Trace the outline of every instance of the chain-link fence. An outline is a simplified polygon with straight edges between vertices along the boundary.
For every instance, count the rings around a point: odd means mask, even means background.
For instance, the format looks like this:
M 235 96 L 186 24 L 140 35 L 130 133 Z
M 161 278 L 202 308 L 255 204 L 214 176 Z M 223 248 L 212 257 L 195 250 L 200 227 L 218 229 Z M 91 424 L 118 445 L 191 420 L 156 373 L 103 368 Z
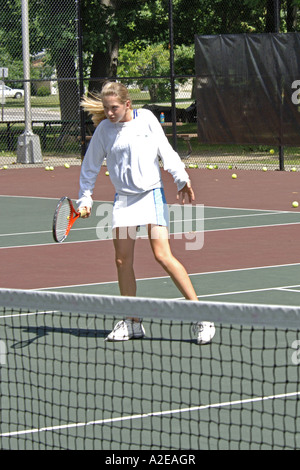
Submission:
M 30 72 L 30 109 L 32 133 L 39 138 L 43 161 L 36 163 L 33 156 L 32 163 L 41 166 L 57 166 L 67 162 L 79 165 L 94 129 L 89 119 L 80 109 L 80 98 L 83 93 L 100 89 L 106 79 L 116 79 L 123 82 L 129 87 L 135 107 L 149 106 L 158 117 L 164 112 L 164 129 L 170 141 L 188 165 L 251 168 L 266 166 L 277 169 L 283 156 L 285 169 L 296 166 L 300 161 L 300 148 L 294 147 L 279 148 L 266 145 L 200 143 L 197 136 L 197 118 L 195 86 L 195 35 L 246 34 L 272 32 L 297 32 L 300 25 L 300 0 L 191 0 L 100 0 L 96 2 L 89 0 L 28 0 L 29 14 Z M 21 11 L 27 0 L 0 0 L 0 81 L 1 110 L 0 131 L 0 167 L 11 166 L 24 166 L 19 150 L 21 136 L 26 130 L 26 104 L 24 72 L 24 19 Z

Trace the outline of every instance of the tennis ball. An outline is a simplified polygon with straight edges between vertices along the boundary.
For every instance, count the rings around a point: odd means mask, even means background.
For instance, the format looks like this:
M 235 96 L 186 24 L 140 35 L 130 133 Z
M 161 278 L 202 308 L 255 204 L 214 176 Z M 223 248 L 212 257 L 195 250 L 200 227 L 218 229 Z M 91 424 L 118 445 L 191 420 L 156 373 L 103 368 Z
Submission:
M 53 171 L 54 169 L 53 165 L 52 167 L 51 165 L 49 168 L 50 171 Z
M 68 169 L 70 168 L 70 165 L 67 163 L 65 163 L 64 166 L 67 170 Z
M 263 167 L 262 169 L 265 173 L 267 171 L 267 167 Z
M 299 204 L 297 201 L 294 201 L 292 204 L 293 207 L 296 208 L 300 205 Z
M 274 149 L 270 149 L 270 154 L 274 155 L 272 154 L 274 154 Z
M 8 167 L 9 166 L 5 165 L 3 167 L 4 170 L 8 169 Z
M 214 169 L 218 169 L 218 165 L 214 165 Z
M 213 168 L 213 165 L 209 165 L 208 168 L 210 170 L 214 169 Z
M 109 176 L 109 171 L 106 171 L 105 175 L 108 176 Z
M 49 171 L 50 167 L 49 169 L 49 166 L 46 166 L 45 169 L 45 171 Z
M 291 170 L 292 172 L 296 172 L 297 170 L 294 166 Z
M 229 164 L 228 169 L 232 169 L 233 168 L 231 164 L 230 166 Z
M 236 174 L 232 174 L 232 177 L 233 179 L 237 179 L 237 175 Z

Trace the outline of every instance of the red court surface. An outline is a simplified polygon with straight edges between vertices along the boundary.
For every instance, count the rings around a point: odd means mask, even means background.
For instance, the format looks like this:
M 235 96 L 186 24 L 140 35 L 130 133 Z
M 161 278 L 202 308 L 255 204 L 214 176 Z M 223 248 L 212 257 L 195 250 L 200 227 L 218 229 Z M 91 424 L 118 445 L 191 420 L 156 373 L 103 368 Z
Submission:
M 114 258 L 113 244 L 111 240 L 99 241 L 65 244 L 52 244 L 32 247 L 2 248 L 0 252 L 0 284 L 1 288 L 34 289 L 113 281 L 117 280 Z M 188 251 L 184 249 L 185 240 L 170 240 L 174 255 L 184 264 L 189 274 L 235 269 L 296 263 L 300 263 L 299 236 L 300 224 L 263 227 L 257 227 L 239 230 L 224 230 L 205 233 L 204 246 L 201 250 Z M 291 203 L 299 198 L 300 177 L 297 173 L 269 171 L 235 171 L 239 177 L 235 180 L 231 179 L 232 170 L 189 170 L 196 196 L 196 203 L 208 206 L 242 208 L 285 211 L 299 211 L 292 208 Z M 28 196 L 58 199 L 64 195 L 77 199 L 80 166 L 69 169 L 58 168 L 52 173 L 40 168 L 29 168 L 0 171 L 0 191 L 1 195 Z M 136 241 L 135 268 L 137 279 L 154 277 L 166 275 L 162 268 L 154 261 L 148 240 L 140 239 Z M 109 179 L 101 170 L 94 193 L 94 200 L 113 201 L 114 191 Z M 163 172 L 163 176 L 168 204 L 176 203 L 177 192 L 171 176 Z M 50 223 L 54 214 L 49 214 Z

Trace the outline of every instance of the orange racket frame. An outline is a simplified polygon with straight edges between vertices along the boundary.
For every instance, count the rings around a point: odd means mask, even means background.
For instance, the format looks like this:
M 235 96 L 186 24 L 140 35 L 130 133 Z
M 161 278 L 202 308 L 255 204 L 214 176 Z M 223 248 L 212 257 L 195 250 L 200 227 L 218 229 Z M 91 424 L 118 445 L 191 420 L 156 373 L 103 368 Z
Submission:
M 61 243 L 66 239 L 69 234 L 72 227 L 77 219 L 85 215 L 86 210 L 76 211 L 70 198 L 65 196 L 60 199 L 58 203 L 54 214 L 53 221 L 53 237 L 56 242 Z

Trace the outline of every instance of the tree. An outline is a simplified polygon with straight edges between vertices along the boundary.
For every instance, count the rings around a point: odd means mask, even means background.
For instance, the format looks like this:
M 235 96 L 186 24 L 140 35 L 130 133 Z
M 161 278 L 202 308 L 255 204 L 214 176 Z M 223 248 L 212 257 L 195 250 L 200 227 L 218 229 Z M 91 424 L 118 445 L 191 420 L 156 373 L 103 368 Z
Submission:
M 90 91 L 94 91 L 101 90 L 105 77 L 116 77 L 119 46 L 119 40 L 116 17 L 116 13 L 120 5 L 120 0 L 82 0 L 81 9 L 83 24 L 83 42 L 84 52 L 89 53 L 90 61 L 90 73 L 91 79 L 89 85 Z
M 83 40 L 84 50 L 87 55 L 85 59 L 86 70 L 90 70 L 90 75 L 89 90 L 93 91 L 101 90 L 103 82 L 107 77 L 116 78 L 118 71 L 118 62 L 119 48 L 133 42 L 137 41 L 146 48 L 150 43 L 157 43 L 161 42 L 161 38 L 165 36 L 165 26 L 168 27 L 168 22 L 167 11 L 162 4 L 167 2 L 164 0 L 152 0 L 148 1 L 140 0 L 82 0 Z
M 290 32 L 297 31 L 297 23 L 300 4 L 299 0 L 286 0 L 287 6 L 286 4 L 287 14 L 286 26 L 287 32 Z
M 163 44 L 151 45 L 141 49 L 136 41 L 135 43 L 129 44 L 120 50 L 118 72 L 119 76 L 137 77 L 137 79 L 142 76 L 147 77 L 143 79 L 142 87 L 149 89 L 150 97 L 151 101 L 154 102 L 170 99 L 170 79 L 157 79 L 158 76 L 168 76 L 170 70 L 169 51 L 165 49 Z

